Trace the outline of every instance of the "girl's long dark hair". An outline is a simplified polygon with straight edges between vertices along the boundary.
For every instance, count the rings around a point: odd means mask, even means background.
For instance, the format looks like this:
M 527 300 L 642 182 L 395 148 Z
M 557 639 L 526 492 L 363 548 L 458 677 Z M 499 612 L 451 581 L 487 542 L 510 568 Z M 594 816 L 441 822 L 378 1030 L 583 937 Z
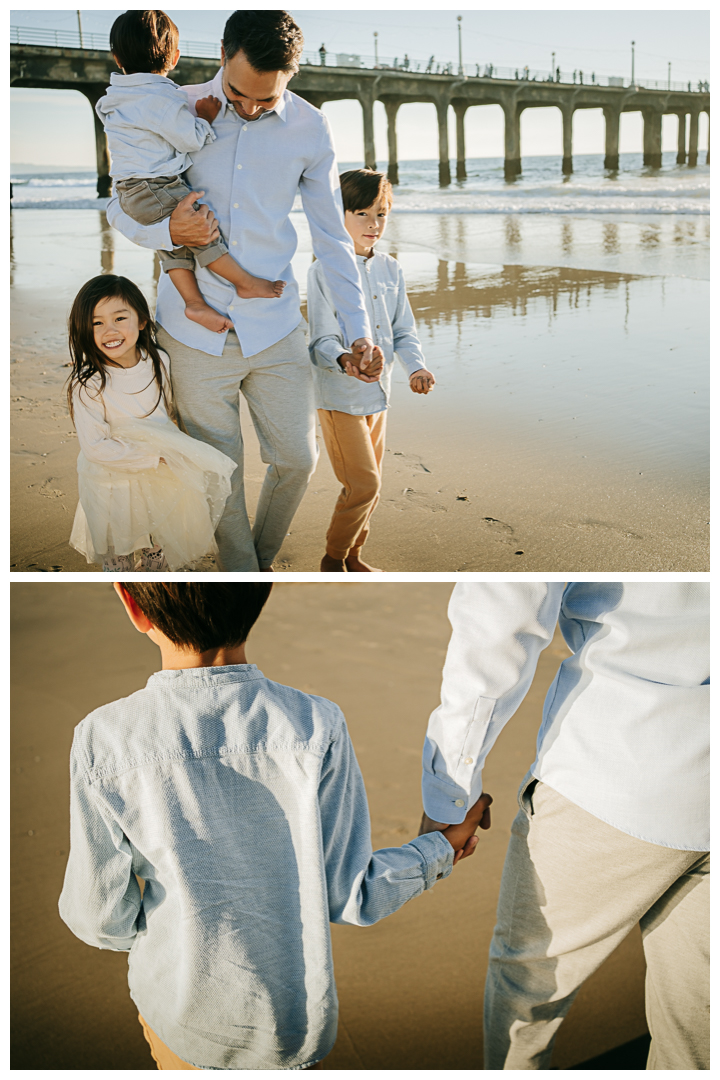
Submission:
M 101 398 L 107 382 L 106 371 L 107 359 L 95 344 L 93 328 L 94 311 L 100 301 L 112 298 L 120 299 L 137 313 L 139 322 L 145 324 L 138 337 L 138 347 L 151 360 L 155 382 L 158 388 L 158 398 L 149 416 L 163 400 L 169 415 L 174 416 L 168 375 L 156 338 L 157 328 L 151 317 L 146 299 L 140 289 L 126 277 L 104 274 L 93 278 L 84 284 L 73 303 L 68 322 L 69 348 L 73 367 L 67 383 L 67 396 L 70 415 L 74 422 L 73 396 L 75 389 L 83 388 L 90 393 L 90 383 L 99 383 L 99 389 L 93 386 L 93 395 Z

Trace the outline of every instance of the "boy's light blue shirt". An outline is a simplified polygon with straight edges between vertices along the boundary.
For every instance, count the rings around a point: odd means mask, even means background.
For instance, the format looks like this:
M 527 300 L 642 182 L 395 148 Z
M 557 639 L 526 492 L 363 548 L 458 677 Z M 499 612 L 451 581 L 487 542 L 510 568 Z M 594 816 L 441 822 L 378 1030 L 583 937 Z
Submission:
M 325 268 L 347 344 L 371 334 L 352 243 L 345 229 L 337 164 L 329 125 L 323 113 L 287 89 L 276 107 L 253 121 L 243 121 L 227 101 L 222 88 L 222 70 L 208 83 L 182 87 L 192 112 L 198 99 L 213 94 L 223 105 L 212 126 L 216 139 L 193 155 L 193 163 L 183 177 L 194 190 L 206 192 L 202 200 L 213 211 L 230 252 L 249 273 L 270 280 L 284 279 L 288 284 L 280 298 L 239 299 L 232 285 L 206 267 L 195 267 L 199 289 L 209 305 L 232 320 L 245 357 L 251 357 L 282 340 L 301 323 L 299 289 L 290 264 L 297 247 L 297 235 L 290 216 L 298 190 L 310 229 L 314 252 Z M 217 356 L 222 354 L 227 333 L 216 333 L 185 317 L 183 301 L 166 273 L 161 273 L 158 286 L 156 319 L 170 335 L 187 346 Z M 152 249 L 171 249 L 169 218 L 149 227 L 134 222 L 112 198 L 106 210 L 109 223 L 136 244 Z
M 370 926 L 452 871 L 453 849 L 441 833 L 426 834 L 401 847 L 372 852 L 366 794 L 342 713 L 334 703 L 267 680 L 254 665 L 157 672 L 142 691 L 93 711 L 76 729 L 71 756 L 71 848 L 60 904 L 61 917 L 81 940 L 100 948 L 129 952 L 130 995 L 148 1024 L 181 1059 L 201 1069 L 291 1069 L 325 1057 L 335 1041 L 337 1017 L 329 922 Z M 145 881 L 142 898 L 136 876 Z
M 184 91 L 167 77 L 154 73 L 136 73 L 128 75 L 112 72 L 106 94 L 96 102 L 96 112 L 105 127 L 111 158 L 111 174 L 114 180 L 151 178 L 176 175 L 186 170 L 192 163 L 191 153 L 199 151 L 206 143 L 214 141 L 215 135 L 210 123 L 193 115 L 188 108 L 188 99 Z
M 400 358 L 408 376 L 425 367 L 425 363 L 400 265 L 392 256 L 376 251 L 371 257 L 356 256 L 364 291 L 365 305 L 371 320 L 373 342 L 383 350 L 385 365 L 379 382 L 367 383 L 346 375 L 337 364 L 337 357 L 346 351 L 335 307 L 322 266 L 319 262 L 312 263 L 308 273 L 307 288 L 308 319 L 310 330 L 310 348 L 317 407 L 357 415 L 368 415 L 385 410 L 389 405 L 394 354 Z
M 448 608 L 453 630 L 443 674 L 442 703 L 430 716 L 424 754 L 423 798 L 426 812 L 435 822 L 459 822 L 482 792 L 482 767 L 495 741 L 528 692 L 541 651 L 551 643 L 557 622 L 573 655 L 563 661 L 546 697 L 532 775 L 599 819 L 632 836 L 661 846 L 694 851 L 709 850 L 709 585 L 705 583 L 582 582 L 475 583 L 456 585 Z

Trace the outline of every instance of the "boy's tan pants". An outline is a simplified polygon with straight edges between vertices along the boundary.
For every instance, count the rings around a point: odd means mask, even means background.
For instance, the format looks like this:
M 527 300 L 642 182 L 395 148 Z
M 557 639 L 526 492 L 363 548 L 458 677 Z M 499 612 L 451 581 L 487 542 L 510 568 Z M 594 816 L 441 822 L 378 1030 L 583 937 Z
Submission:
M 651 1070 L 709 1069 L 709 853 L 663 847 L 625 834 L 586 812 L 543 783 L 535 781 L 521 791 L 521 809 L 514 822 L 504 868 L 485 993 L 485 1069 L 548 1070 L 555 1036 L 582 983 L 594 972 L 639 921 L 647 965 L 645 1007 L 652 1040 L 647 1068 Z
M 368 536 L 370 517 L 379 501 L 387 410 L 364 416 L 320 409 L 318 413 L 326 447 L 334 473 L 343 486 L 326 537 L 326 552 L 333 558 L 343 561 L 349 554 L 358 556 Z
M 138 1013 L 145 1038 L 149 1044 L 152 1056 L 156 1063 L 159 1070 L 188 1070 L 203 1071 L 185 1062 L 172 1052 L 149 1027 L 143 1017 Z M 315 1069 L 322 1069 L 322 1061 L 310 1068 Z

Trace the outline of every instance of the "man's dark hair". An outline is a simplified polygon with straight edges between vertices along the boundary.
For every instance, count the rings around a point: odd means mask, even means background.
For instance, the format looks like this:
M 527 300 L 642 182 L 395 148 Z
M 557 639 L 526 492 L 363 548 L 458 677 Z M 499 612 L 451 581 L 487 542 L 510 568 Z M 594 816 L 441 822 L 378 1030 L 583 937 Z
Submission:
M 251 10 L 234 12 L 225 25 L 222 42 L 225 52 L 226 59 L 232 59 L 241 49 L 252 68 L 259 72 L 281 71 L 294 73 L 298 71 L 304 40 L 301 30 L 287 11 Z
M 181 583 L 155 584 L 122 582 L 122 587 L 156 628 L 178 647 L 189 651 L 202 652 L 216 648 L 237 646 L 245 642 L 271 591 L 272 584 L 257 583 L 237 584 L 216 583 L 212 584 Z
M 358 169 L 344 172 L 340 175 L 341 191 L 344 209 L 351 212 L 367 209 L 381 196 L 386 202 L 389 211 L 392 205 L 392 186 L 387 177 L 384 173 L 368 169 Z
M 170 67 L 179 43 L 179 29 L 164 12 L 159 10 L 142 11 L 131 10 L 125 12 L 114 21 L 110 33 L 110 50 L 126 74 L 149 72 L 162 73 Z

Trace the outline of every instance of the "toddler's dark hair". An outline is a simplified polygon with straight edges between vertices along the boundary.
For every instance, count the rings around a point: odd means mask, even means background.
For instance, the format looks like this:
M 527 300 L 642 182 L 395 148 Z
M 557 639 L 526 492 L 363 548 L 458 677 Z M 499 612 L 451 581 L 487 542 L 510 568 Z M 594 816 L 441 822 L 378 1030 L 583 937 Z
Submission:
M 69 349 L 72 362 L 72 367 L 67 386 L 67 397 L 70 416 L 74 420 L 73 395 L 76 389 L 82 389 L 94 396 L 102 397 L 107 382 L 106 369 L 107 359 L 94 342 L 93 319 L 95 308 L 100 301 L 111 298 L 118 298 L 135 311 L 140 322 L 145 324 L 139 335 L 137 345 L 152 363 L 154 380 L 158 388 L 158 399 L 151 412 L 164 400 L 169 416 L 174 416 L 169 379 L 156 338 L 156 327 L 151 316 L 146 299 L 136 284 L 121 275 L 99 275 L 85 283 L 74 300 L 68 322 Z
M 156 628 L 178 647 L 188 651 L 203 652 L 216 648 L 237 646 L 245 642 L 271 591 L 272 583 L 228 584 L 224 583 L 202 584 L 191 582 L 153 584 L 122 582 L 122 587 Z
M 115 20 L 110 31 L 110 50 L 126 74 L 145 73 L 163 73 L 169 69 L 178 46 L 179 38 L 178 28 L 164 12 L 159 10 L 128 10 Z
M 367 209 L 381 196 L 386 202 L 389 211 L 392 205 L 392 185 L 384 173 L 368 169 L 359 169 L 346 171 L 340 175 L 341 190 L 344 209 L 351 212 Z
M 226 59 L 232 59 L 241 49 L 252 68 L 259 72 L 281 71 L 294 73 L 298 71 L 304 42 L 302 31 L 287 11 L 241 10 L 233 13 L 225 25 L 222 41 Z

